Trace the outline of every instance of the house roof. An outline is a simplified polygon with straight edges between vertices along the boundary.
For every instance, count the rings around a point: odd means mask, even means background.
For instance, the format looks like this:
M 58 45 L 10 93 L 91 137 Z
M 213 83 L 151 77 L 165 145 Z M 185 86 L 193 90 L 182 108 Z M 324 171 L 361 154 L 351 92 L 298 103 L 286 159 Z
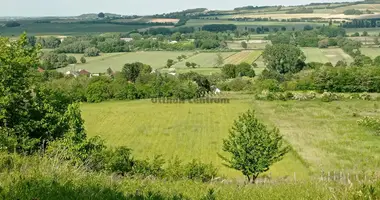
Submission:
M 85 70 L 80 70 L 79 73 L 81 75 L 87 75 L 91 73 Z

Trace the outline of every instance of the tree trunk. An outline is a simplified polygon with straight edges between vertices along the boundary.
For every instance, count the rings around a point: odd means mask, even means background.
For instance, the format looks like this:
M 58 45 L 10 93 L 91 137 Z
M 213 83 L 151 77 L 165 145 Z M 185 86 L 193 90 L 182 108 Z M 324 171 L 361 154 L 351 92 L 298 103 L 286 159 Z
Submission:
M 256 182 L 256 178 L 257 180 L 258 175 L 252 175 L 252 184 L 255 184 Z
M 248 179 L 248 183 L 251 183 L 251 177 L 248 175 L 246 175 L 247 179 Z

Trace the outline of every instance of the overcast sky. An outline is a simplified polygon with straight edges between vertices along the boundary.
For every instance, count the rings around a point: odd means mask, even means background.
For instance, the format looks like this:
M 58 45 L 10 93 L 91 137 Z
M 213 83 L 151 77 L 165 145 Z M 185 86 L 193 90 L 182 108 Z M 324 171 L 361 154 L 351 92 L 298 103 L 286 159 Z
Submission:
M 203 7 L 211 9 L 229 9 L 249 5 L 296 5 L 314 2 L 335 2 L 339 0 L 0 0 L 1 5 L 0 10 L 0 16 L 73 16 L 85 13 L 90 13 L 107 12 L 128 15 L 138 14 L 136 15 L 158 14 L 182 10 L 190 8 L 196 8 Z M 347 1 L 356 1 L 354 0 L 344 0 Z

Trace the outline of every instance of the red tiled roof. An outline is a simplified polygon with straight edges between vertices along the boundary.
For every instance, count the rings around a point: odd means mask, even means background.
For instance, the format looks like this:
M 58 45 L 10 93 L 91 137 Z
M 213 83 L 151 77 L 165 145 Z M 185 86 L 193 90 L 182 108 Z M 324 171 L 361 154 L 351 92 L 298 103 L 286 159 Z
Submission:
M 38 72 L 44 72 L 45 70 L 40 67 L 38 67 L 37 71 L 38 69 Z
M 83 75 L 87 75 L 91 73 L 85 70 L 81 70 L 80 72 L 79 70 L 79 74 Z

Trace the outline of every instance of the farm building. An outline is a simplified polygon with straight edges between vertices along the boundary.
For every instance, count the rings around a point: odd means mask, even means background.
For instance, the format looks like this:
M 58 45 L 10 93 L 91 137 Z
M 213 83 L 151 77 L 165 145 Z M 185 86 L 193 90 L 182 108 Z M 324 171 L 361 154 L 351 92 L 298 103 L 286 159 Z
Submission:
M 133 40 L 133 38 L 120 38 L 120 40 L 122 40 L 126 42 L 134 41 Z

